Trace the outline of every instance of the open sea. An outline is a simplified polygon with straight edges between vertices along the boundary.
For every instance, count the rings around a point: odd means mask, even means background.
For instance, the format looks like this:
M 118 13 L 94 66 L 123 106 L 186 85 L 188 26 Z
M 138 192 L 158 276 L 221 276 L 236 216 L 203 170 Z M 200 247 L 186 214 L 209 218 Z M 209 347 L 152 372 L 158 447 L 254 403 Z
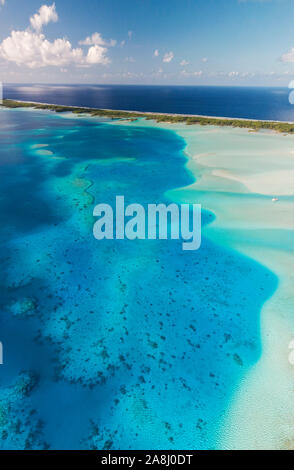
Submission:
M 289 89 L 284 87 L 216 87 L 194 86 L 158 86 L 86 85 L 8 85 L 4 85 L 4 98 L 43 102 L 52 104 L 82 106 L 98 108 L 151 112 L 206 115 L 213 116 L 267 120 L 294 121 L 294 106 L 289 103 Z

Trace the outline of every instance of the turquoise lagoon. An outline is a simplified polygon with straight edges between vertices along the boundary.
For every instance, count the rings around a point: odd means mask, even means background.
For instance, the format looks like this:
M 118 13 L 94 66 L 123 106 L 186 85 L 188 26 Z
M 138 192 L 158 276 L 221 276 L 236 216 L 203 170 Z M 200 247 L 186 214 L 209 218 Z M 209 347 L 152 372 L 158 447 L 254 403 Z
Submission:
M 277 279 L 271 271 L 230 247 L 204 237 L 200 251 L 184 253 L 181 241 L 96 241 L 93 236 L 93 207 L 100 202 L 114 205 L 116 195 L 124 195 L 127 203 L 168 203 L 167 194 L 176 194 L 173 190 L 191 185 L 195 179 L 186 165 L 185 140 L 172 130 L 135 123 L 130 125 L 30 110 L 0 110 L 0 218 L 1 222 L 0 255 L 0 338 L 4 351 L 4 365 L 0 367 L 0 449 L 219 449 L 226 414 L 236 389 L 261 355 L 260 311 L 277 286 Z M 212 212 L 203 211 L 203 225 L 207 226 L 216 218 Z

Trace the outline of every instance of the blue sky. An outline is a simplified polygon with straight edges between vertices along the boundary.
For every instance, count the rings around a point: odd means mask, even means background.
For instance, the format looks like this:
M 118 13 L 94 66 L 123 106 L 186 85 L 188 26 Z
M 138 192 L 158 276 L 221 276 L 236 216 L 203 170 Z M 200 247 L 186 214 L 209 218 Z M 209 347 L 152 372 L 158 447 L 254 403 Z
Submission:
M 294 77 L 294 0 L 288 0 L 56 0 L 54 5 L 52 1 L 36 0 L 0 0 L 0 54 L 1 80 L 5 82 L 86 83 L 174 84 L 191 85 L 287 85 Z

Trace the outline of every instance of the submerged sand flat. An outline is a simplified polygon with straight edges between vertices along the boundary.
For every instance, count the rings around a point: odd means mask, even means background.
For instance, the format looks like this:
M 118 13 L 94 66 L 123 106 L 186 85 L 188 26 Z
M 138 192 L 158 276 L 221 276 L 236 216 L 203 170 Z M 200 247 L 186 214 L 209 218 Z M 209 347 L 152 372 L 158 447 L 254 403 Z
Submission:
M 204 235 L 218 244 L 232 248 L 257 261 L 271 270 L 279 279 L 278 289 L 263 307 L 259 317 L 263 352 L 260 359 L 239 385 L 233 396 L 219 433 L 218 449 L 294 449 L 294 366 L 289 362 L 290 344 L 294 337 L 294 152 L 294 137 L 270 132 L 255 133 L 242 129 L 193 126 L 167 124 L 163 127 L 176 131 L 187 143 L 186 152 L 188 159 L 187 167 L 195 176 L 196 182 L 190 186 L 169 192 L 168 197 L 179 202 L 201 203 L 204 209 L 212 211 L 216 216 L 214 221 L 204 228 Z M 140 125 L 149 126 L 155 123 L 141 121 Z
M 261 314 L 261 328 L 263 351 L 262 357 L 236 391 L 232 404 L 225 418 L 219 444 L 221 448 L 238 449 L 285 449 L 294 447 L 294 369 L 289 360 L 289 343 L 294 337 L 294 216 L 294 164 L 293 153 L 294 141 L 293 137 L 262 133 L 257 134 L 242 130 L 230 129 L 218 129 L 180 128 L 177 132 L 186 139 L 187 145 L 186 151 L 189 158 L 188 166 L 198 180 L 192 186 L 175 192 L 177 199 L 201 202 L 204 208 L 213 211 L 216 217 L 213 223 L 205 228 L 205 234 L 215 242 L 232 247 L 262 263 L 274 272 L 279 278 L 279 286 L 273 297 L 264 305 Z

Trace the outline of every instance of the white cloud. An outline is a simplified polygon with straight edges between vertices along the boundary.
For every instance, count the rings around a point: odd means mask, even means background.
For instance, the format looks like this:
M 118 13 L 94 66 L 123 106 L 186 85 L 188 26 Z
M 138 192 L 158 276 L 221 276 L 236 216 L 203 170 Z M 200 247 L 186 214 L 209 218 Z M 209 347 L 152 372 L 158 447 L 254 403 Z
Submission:
M 168 63 L 172 61 L 174 57 L 174 53 L 172 51 L 170 52 L 165 54 L 163 58 L 163 62 Z
M 183 70 L 180 72 L 182 76 L 187 77 L 197 77 L 199 78 L 203 76 L 203 71 L 188 72 L 185 70 Z
M 71 43 L 64 39 L 57 39 L 53 42 L 49 42 L 44 35 L 28 31 L 12 31 L 11 36 L 5 39 L 0 45 L 0 53 L 1 57 L 18 65 L 26 65 L 31 68 L 42 67 L 49 65 L 64 65 L 73 62 L 81 62 L 83 57 L 83 53 L 82 49 L 73 49 Z
M 96 45 L 89 48 L 88 53 L 85 59 L 86 64 L 94 65 L 92 64 L 101 64 L 106 65 L 110 63 L 110 60 L 106 57 L 105 52 L 106 54 L 106 49 L 100 46 Z M 82 60 L 82 66 L 84 61 L 84 60 Z
M 71 64 L 80 65 L 106 64 L 110 62 L 106 55 L 107 49 L 101 46 L 96 45 L 89 48 L 87 55 L 85 56 L 81 48 L 73 48 L 71 42 L 63 38 L 59 38 L 52 42 L 48 41 L 43 34 L 36 33 L 29 31 L 12 31 L 11 35 L 0 44 L 0 56 L 6 60 L 16 63 L 18 65 L 24 65 L 33 68 L 39 68 L 47 66 L 63 66 Z
M 185 66 L 189 65 L 189 62 L 185 60 L 182 60 L 180 63 L 181 66 Z
M 208 61 L 209 60 L 205 57 L 203 57 L 202 60 L 203 63 L 207 63 Z
M 91 35 L 93 36 L 89 36 L 84 40 L 79 42 L 80 45 L 90 45 L 88 46 L 94 45 L 110 47 L 112 47 L 116 46 L 117 42 L 116 40 L 112 39 L 109 41 L 105 41 L 102 37 L 100 33 L 96 32 Z
M 228 76 L 231 78 L 235 78 L 239 76 L 240 74 L 240 73 L 236 71 L 232 71 L 228 73 Z
M 58 20 L 58 15 L 56 11 L 56 7 L 54 2 L 51 6 L 45 5 L 41 6 L 38 13 L 34 14 L 30 19 L 30 23 L 33 29 L 34 29 L 39 32 L 41 31 L 43 26 L 48 24 L 50 22 L 57 22 Z
M 5 0 L 0 0 L 0 5 L 3 5 L 1 6 L 5 5 Z
M 154 57 L 158 57 L 159 55 L 159 51 L 157 48 L 154 52 Z
M 0 57 L 8 61 L 31 68 L 40 68 L 48 66 L 63 66 L 73 64 L 77 66 L 88 66 L 96 64 L 100 64 L 107 65 L 110 61 L 107 56 L 107 47 L 104 46 L 105 42 L 99 33 L 95 33 L 89 40 L 86 44 L 91 46 L 85 54 L 82 48 L 74 48 L 69 40 L 63 38 L 59 38 L 52 41 L 47 40 L 45 36 L 41 31 L 42 27 L 52 21 L 58 21 L 58 16 L 54 4 L 49 7 L 44 5 L 40 8 L 39 13 L 30 18 L 30 22 L 35 31 L 28 29 L 24 31 L 12 31 L 10 35 L 0 43 Z
M 132 39 L 133 33 L 133 31 L 128 31 L 128 38 L 131 39 Z
M 294 62 L 294 48 L 293 48 L 287 53 L 282 55 L 281 60 L 283 62 L 287 63 Z
M 87 57 L 85 59 L 86 64 L 94 65 L 95 64 L 100 64 L 105 65 L 110 64 L 110 60 L 105 55 L 107 50 L 103 47 L 99 46 L 92 46 L 88 51 Z M 83 60 L 81 65 L 83 65 Z

